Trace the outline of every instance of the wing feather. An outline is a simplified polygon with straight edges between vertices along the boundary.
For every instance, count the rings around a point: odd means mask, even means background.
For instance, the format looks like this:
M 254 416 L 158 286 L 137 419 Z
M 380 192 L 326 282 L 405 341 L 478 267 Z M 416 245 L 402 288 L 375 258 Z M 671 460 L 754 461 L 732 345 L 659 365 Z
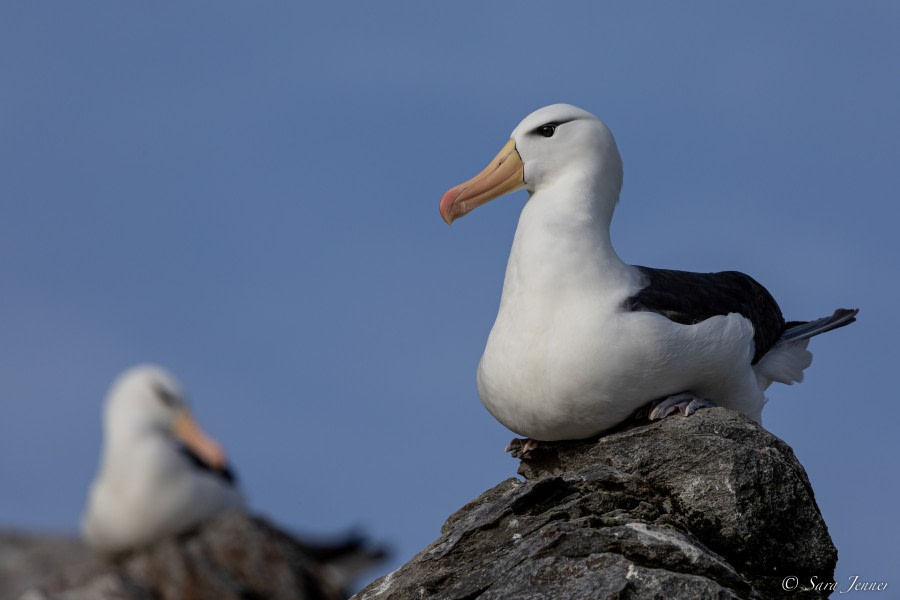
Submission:
M 688 325 L 699 323 L 714 316 L 739 313 L 750 321 L 754 329 L 755 351 L 752 364 L 756 364 L 777 341 L 785 330 L 785 321 L 778 305 L 769 292 L 760 284 L 748 275 L 735 271 L 712 273 L 698 273 L 636 266 L 645 279 L 646 285 L 636 294 L 626 300 L 625 307 L 629 310 L 646 310 L 656 312 L 675 322 Z

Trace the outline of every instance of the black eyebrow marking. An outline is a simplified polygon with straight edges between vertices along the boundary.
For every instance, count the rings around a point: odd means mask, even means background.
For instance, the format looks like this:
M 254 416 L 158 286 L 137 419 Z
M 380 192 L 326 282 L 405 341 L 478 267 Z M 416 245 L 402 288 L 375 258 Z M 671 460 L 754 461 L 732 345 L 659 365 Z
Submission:
M 154 391 L 157 396 L 166 406 L 173 407 L 179 404 L 179 400 L 178 396 L 167 389 L 162 385 L 158 383 L 154 383 L 153 386 Z
M 534 128 L 529 132 L 532 134 L 538 134 L 541 129 L 546 126 L 552 126 L 555 128 L 557 128 L 564 124 L 571 122 L 578 119 L 578 117 L 574 117 L 566 120 L 552 121 L 544 123 Z

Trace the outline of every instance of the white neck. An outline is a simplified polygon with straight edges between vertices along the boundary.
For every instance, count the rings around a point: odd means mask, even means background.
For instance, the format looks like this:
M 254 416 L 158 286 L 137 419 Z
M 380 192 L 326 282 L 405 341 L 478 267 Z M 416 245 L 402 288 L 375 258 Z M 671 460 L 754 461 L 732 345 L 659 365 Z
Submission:
M 512 296 L 525 292 L 555 297 L 570 290 L 577 293 L 598 292 L 606 296 L 618 290 L 626 291 L 637 285 L 636 274 L 617 255 L 610 242 L 610 225 L 619 191 L 603 185 L 599 178 L 579 174 L 560 178 L 534 192 L 522 211 L 509 259 L 501 304 Z

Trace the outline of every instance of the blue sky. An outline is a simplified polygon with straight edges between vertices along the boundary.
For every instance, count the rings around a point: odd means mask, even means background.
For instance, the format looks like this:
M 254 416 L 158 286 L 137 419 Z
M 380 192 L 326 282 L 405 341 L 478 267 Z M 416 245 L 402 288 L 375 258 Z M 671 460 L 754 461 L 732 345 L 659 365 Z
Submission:
M 136 362 L 155 361 L 177 374 L 191 395 L 199 419 L 228 449 L 255 509 L 294 530 L 323 535 L 357 525 L 395 548 L 394 568 L 435 538 L 446 516 L 515 471 L 517 463 L 501 451 L 511 436 L 478 402 L 474 372 L 497 308 L 505 265 L 524 191 L 494 202 L 448 228 L 436 211 L 443 191 L 482 169 L 524 115 L 551 102 L 571 102 L 599 115 L 613 130 L 624 158 L 625 186 L 612 231 L 617 251 L 630 263 L 700 271 L 742 269 L 771 289 L 789 319 L 816 318 L 840 306 L 861 307 L 859 323 L 812 341 L 815 360 L 802 386 L 772 386 L 764 424 L 793 447 L 807 470 L 840 555 L 838 579 L 890 580 L 900 559 L 900 527 L 895 517 L 898 402 L 893 376 L 897 368 L 898 208 L 900 6 L 893 2 L 691 3 L 691 9 L 670 3 L 411 3 L 303 6 L 289 2 L 45 3 L 18 1 L 0 5 L 0 399 L 0 525 L 29 529 L 74 531 L 99 454 L 102 396 L 117 373 Z

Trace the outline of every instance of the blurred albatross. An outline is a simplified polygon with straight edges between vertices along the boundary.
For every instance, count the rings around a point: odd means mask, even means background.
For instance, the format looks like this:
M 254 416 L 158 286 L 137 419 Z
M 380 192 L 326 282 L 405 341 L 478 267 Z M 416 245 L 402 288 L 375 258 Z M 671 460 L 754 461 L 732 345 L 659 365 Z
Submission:
M 813 355 L 805 349 L 810 337 L 852 323 L 858 310 L 838 309 L 831 316 L 809 322 L 786 322 L 771 294 L 751 277 L 735 271 L 703 274 L 626 265 L 617 255 L 610 242 L 610 224 L 623 181 L 622 162 L 613 137 L 606 125 L 588 112 L 569 104 L 554 104 L 531 113 L 513 130 L 510 141 L 478 176 L 447 191 L 440 201 L 440 214 L 448 224 L 498 196 L 524 188 L 530 196 L 522 211 L 510 254 L 498 313 L 477 371 L 478 390 L 485 407 L 506 427 L 531 440 L 514 440 L 510 447 L 529 447 L 535 442 L 589 437 L 621 423 L 637 409 L 651 403 L 650 419 L 662 418 L 678 410 L 686 415 L 711 402 L 740 412 L 759 422 L 765 401 L 764 392 L 773 381 L 789 384 L 801 381 Z
M 105 554 L 115 554 L 138 549 L 170 536 L 185 533 L 227 511 L 244 511 L 245 502 L 221 447 L 195 424 L 180 386 L 172 376 L 157 366 L 141 365 L 127 370 L 114 383 L 107 397 L 104 418 L 105 437 L 99 473 L 91 487 L 82 525 L 83 537 L 92 548 Z M 351 533 L 329 541 L 310 542 L 289 536 L 296 550 L 306 557 L 291 567 L 304 572 L 308 593 L 324 598 L 347 597 L 346 591 L 359 574 L 384 558 L 387 553 L 385 548 L 371 545 L 362 535 Z M 241 560 L 238 556 L 234 567 L 239 573 Z
M 90 490 L 87 507 L 82 523 L 82 532 L 87 543 L 99 552 L 114 553 L 145 545 L 164 537 L 186 531 L 226 511 L 244 508 L 244 500 L 221 447 L 197 426 L 192 417 L 180 386 L 170 374 L 155 365 L 141 365 L 128 370 L 115 381 L 107 397 L 104 418 L 105 437 L 99 473 Z

